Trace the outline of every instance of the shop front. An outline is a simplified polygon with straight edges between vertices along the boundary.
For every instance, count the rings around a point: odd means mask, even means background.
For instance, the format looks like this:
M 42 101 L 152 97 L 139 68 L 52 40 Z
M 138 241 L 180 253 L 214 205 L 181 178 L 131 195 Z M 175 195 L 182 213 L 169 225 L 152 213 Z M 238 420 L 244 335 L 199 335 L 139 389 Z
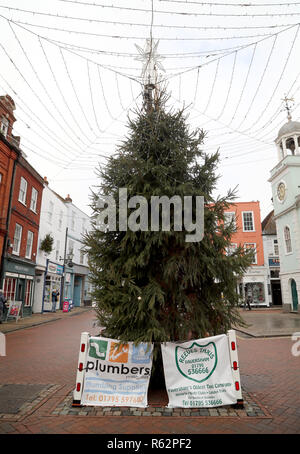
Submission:
M 270 290 L 268 287 L 267 274 L 267 270 L 263 267 L 255 267 L 257 268 L 248 270 L 239 286 L 240 290 L 240 293 L 243 297 L 243 301 L 249 297 L 251 302 L 251 306 L 258 307 L 269 307 L 270 303 L 269 298 L 269 294 Z
M 57 310 L 60 308 L 60 304 L 62 289 L 63 265 L 47 260 L 45 273 L 44 278 L 44 283 L 42 303 L 42 312 L 51 312 L 53 309 L 53 296 L 54 292 L 59 292 L 59 296 L 56 301 L 55 310 Z
M 32 316 L 32 310 L 34 287 L 35 265 L 12 258 L 4 258 L 4 278 L 2 287 L 3 287 L 5 296 L 9 302 L 22 301 L 21 313 L 21 317 Z

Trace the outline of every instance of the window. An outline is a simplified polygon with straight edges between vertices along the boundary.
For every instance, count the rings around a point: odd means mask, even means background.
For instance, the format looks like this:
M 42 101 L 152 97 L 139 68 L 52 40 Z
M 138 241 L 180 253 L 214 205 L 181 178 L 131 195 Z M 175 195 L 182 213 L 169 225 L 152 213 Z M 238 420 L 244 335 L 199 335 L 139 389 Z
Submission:
M 30 208 L 32 211 L 36 213 L 37 208 L 37 204 L 38 192 L 33 186 L 32 188 L 31 197 Z
M 273 240 L 274 248 L 274 255 L 278 256 L 279 254 L 278 240 Z
M 74 241 L 70 240 L 68 246 L 68 255 L 70 255 L 74 254 Z
M 231 245 L 226 248 L 226 254 L 227 256 L 231 255 L 235 252 L 237 248 L 237 244 L 236 243 L 232 243 Z
M 83 250 L 80 250 L 80 264 L 83 264 L 84 262 L 84 254 Z
M 292 251 L 292 245 L 291 241 L 290 228 L 287 226 L 285 226 L 284 231 L 284 237 L 286 249 L 286 253 L 291 253 Z
M 226 212 L 225 211 L 224 216 L 225 217 L 224 224 L 226 228 L 232 221 L 233 223 L 234 228 L 236 228 L 236 220 L 235 213 L 233 212 Z
M 13 243 L 13 253 L 19 255 L 21 243 L 22 233 L 22 226 L 16 223 L 14 236 Z
M 256 264 L 257 264 L 257 259 L 256 248 L 256 244 L 254 243 L 245 243 L 244 246 L 245 250 L 249 249 L 253 249 L 255 254 L 254 255 L 253 262 L 251 263 Z
M 75 213 L 76 212 L 72 211 L 71 226 L 71 228 L 74 232 L 75 228 Z
M 6 137 L 8 132 L 9 124 L 9 120 L 8 122 L 7 118 L 3 117 L 1 121 L 0 128 L 1 133 Z
M 254 231 L 254 225 L 253 212 L 243 212 L 243 231 Z
M 10 277 L 6 277 L 4 283 L 4 294 L 8 301 L 15 301 L 16 289 L 16 285 L 17 279 L 15 278 Z
M 33 232 L 29 231 L 28 230 L 27 239 L 26 249 L 26 253 L 25 257 L 29 259 L 31 259 L 32 250 L 33 242 L 33 236 L 34 236 Z
M 59 259 L 60 242 L 60 241 L 61 240 L 57 240 L 56 243 L 56 249 L 55 258 L 57 262 Z
M 49 203 L 48 216 L 48 222 L 51 223 L 52 221 L 53 214 L 54 204 L 51 200 Z
M 18 200 L 25 205 L 26 205 L 26 201 L 27 185 L 27 181 L 22 177 L 21 176 L 20 187 L 19 194 L 19 198 Z
M 62 227 L 63 215 L 63 211 L 61 210 L 59 214 L 58 228 L 61 232 Z

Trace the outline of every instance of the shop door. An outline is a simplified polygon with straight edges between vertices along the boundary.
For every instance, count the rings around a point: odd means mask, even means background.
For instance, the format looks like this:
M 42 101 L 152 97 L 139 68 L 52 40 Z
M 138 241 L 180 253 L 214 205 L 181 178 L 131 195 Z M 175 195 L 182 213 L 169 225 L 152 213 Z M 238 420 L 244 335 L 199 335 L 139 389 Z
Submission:
M 16 294 L 16 301 L 22 301 L 22 308 L 21 315 L 24 316 L 24 307 L 25 289 L 25 279 L 18 279 L 17 283 Z
M 273 305 L 282 305 L 281 285 L 280 282 L 280 281 L 271 281 L 272 300 Z
M 292 299 L 293 311 L 298 311 L 298 295 L 297 290 L 296 283 L 294 279 L 291 280 L 291 285 Z
M 73 303 L 75 307 L 79 307 L 81 304 L 82 283 L 82 277 L 80 276 L 75 276 L 74 285 Z

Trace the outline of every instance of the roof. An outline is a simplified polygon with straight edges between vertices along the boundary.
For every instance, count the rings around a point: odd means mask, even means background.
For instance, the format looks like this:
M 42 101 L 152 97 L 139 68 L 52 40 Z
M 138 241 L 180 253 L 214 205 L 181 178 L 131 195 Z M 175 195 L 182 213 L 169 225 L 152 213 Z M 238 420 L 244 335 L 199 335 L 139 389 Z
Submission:
M 289 134 L 296 133 L 296 132 L 300 133 L 300 122 L 290 120 L 282 126 L 279 131 L 278 134 L 277 140 L 283 136 Z
M 261 227 L 262 225 L 262 233 L 265 234 L 275 235 L 277 234 L 276 225 L 274 218 L 274 210 L 272 210 L 265 218 L 262 222 Z

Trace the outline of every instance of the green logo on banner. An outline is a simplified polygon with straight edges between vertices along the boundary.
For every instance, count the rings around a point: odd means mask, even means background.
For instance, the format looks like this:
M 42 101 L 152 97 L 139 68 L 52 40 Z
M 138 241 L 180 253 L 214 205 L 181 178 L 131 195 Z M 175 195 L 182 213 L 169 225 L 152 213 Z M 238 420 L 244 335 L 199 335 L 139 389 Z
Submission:
M 199 383 L 203 382 L 211 376 L 217 365 L 217 351 L 214 341 L 204 345 L 200 345 L 195 342 L 191 346 L 186 348 L 178 346 L 176 347 L 175 352 L 176 363 L 178 371 L 185 377 Z
M 106 356 L 107 346 L 108 342 L 103 340 L 98 340 L 92 339 L 90 342 L 89 356 L 90 356 L 97 359 L 98 358 L 105 360 Z

